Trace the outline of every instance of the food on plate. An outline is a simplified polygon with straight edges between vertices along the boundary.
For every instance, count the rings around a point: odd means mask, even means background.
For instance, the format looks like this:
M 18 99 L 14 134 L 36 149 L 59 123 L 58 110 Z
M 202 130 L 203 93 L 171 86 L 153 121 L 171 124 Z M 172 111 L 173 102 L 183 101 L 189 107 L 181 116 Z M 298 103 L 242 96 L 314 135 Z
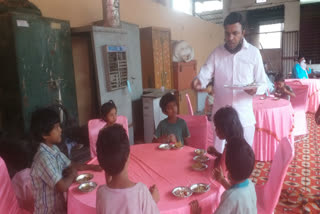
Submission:
M 199 186 L 195 188 L 194 191 L 197 192 L 203 192 L 207 189 L 206 188 L 205 186 Z
M 160 144 L 158 148 L 161 149 L 165 150 L 169 150 L 171 148 L 169 144 Z
M 179 141 L 175 143 L 172 145 L 173 150 L 174 149 L 179 149 L 183 147 L 183 144 Z
M 210 159 L 206 156 L 202 156 L 204 155 L 200 156 L 195 156 L 193 159 L 198 162 L 205 162 L 209 160 Z
M 175 193 L 177 196 L 182 197 L 187 197 L 189 195 L 188 191 L 183 189 L 184 190 L 176 190 Z
M 87 182 L 93 178 L 93 175 L 89 173 L 84 173 L 86 174 L 81 174 L 77 176 L 76 181 L 76 182 L 81 183 Z
M 202 149 L 196 149 L 195 152 L 197 155 L 202 155 L 206 154 L 206 150 Z
M 198 184 L 194 184 L 190 186 L 190 188 L 193 192 L 198 193 L 203 193 L 207 192 L 210 188 L 210 186 L 206 184 L 200 183 Z
M 203 163 L 199 162 L 195 162 L 197 163 L 192 164 L 192 168 L 196 170 L 203 170 L 207 168 L 207 165 Z
M 95 189 L 97 185 L 97 183 L 93 182 L 87 182 L 80 184 L 78 187 L 78 189 L 82 192 L 89 192 Z
M 181 187 L 177 187 L 173 189 L 172 194 L 177 197 L 182 198 L 188 197 L 192 195 L 192 193 L 193 193 L 189 187 L 179 186 Z

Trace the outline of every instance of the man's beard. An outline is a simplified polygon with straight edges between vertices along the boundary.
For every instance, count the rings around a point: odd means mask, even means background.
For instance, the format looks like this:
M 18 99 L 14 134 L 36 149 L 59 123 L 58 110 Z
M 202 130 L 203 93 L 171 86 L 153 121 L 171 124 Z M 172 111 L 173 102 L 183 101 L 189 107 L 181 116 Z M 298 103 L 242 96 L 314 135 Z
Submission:
M 240 51 L 242 47 L 243 43 L 243 39 L 241 39 L 239 43 L 234 49 L 230 49 L 227 45 L 226 43 L 224 46 L 225 48 L 229 53 L 234 54 Z

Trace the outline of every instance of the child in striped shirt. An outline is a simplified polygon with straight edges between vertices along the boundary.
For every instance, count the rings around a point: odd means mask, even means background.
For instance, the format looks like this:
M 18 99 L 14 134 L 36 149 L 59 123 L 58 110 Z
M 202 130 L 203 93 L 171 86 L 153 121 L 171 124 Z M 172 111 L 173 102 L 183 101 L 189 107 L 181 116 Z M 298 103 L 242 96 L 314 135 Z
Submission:
M 61 143 L 61 138 L 62 130 L 60 126 L 59 115 L 53 110 L 49 108 L 44 108 L 33 112 L 31 122 L 31 132 L 35 141 L 41 142 L 38 148 L 38 150 L 33 160 L 30 174 L 32 181 L 33 193 L 35 201 L 34 208 L 34 214 L 44 214 L 42 213 L 51 214 L 56 213 L 62 214 L 67 213 L 66 202 L 63 195 L 68 189 L 73 182 L 77 175 L 77 170 L 103 170 L 97 165 L 87 165 L 72 163 L 59 149 L 56 145 Z

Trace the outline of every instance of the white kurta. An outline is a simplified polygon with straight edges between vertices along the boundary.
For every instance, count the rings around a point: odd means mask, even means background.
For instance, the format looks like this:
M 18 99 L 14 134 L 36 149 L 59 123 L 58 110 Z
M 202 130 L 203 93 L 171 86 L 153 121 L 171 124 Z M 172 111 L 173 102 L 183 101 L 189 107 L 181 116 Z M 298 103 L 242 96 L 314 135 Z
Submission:
M 264 94 L 267 87 L 267 81 L 260 52 L 257 48 L 251 45 L 244 39 L 242 48 L 239 52 L 232 54 L 225 49 L 224 45 L 219 46 L 211 53 L 206 62 L 202 67 L 197 77 L 200 81 L 203 89 L 214 76 L 214 83 L 213 85 L 215 96 L 212 113 L 213 116 L 216 111 L 222 107 L 229 105 L 236 109 L 238 113 L 240 121 L 244 128 L 254 126 L 255 120 L 252 103 L 253 101 L 253 97 L 242 90 L 234 90 L 224 87 L 224 85 L 229 85 L 250 84 L 254 82 L 259 84 L 257 94 Z M 222 152 L 224 148 L 215 148 Z M 252 136 L 251 132 L 244 135 L 248 135 Z M 247 143 L 252 145 L 252 141 Z

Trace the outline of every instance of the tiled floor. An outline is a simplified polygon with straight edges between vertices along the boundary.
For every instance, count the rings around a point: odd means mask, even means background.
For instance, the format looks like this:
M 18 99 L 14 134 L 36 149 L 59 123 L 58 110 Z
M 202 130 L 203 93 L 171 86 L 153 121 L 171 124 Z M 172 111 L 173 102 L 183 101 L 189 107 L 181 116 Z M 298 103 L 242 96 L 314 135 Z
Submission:
M 307 117 L 309 134 L 300 141 L 295 143 L 295 156 L 288 169 L 286 177 L 283 186 L 281 196 L 275 211 L 276 214 L 285 213 L 320 213 L 320 208 L 316 205 L 315 201 L 320 199 L 320 126 L 317 126 L 314 121 L 314 114 L 307 114 Z M 257 162 L 252 177 L 255 182 L 259 184 L 267 182 L 271 162 Z M 289 202 L 287 195 L 289 194 L 293 195 L 293 192 L 297 193 L 297 201 L 290 196 Z M 313 212 L 304 212 L 309 209 Z

